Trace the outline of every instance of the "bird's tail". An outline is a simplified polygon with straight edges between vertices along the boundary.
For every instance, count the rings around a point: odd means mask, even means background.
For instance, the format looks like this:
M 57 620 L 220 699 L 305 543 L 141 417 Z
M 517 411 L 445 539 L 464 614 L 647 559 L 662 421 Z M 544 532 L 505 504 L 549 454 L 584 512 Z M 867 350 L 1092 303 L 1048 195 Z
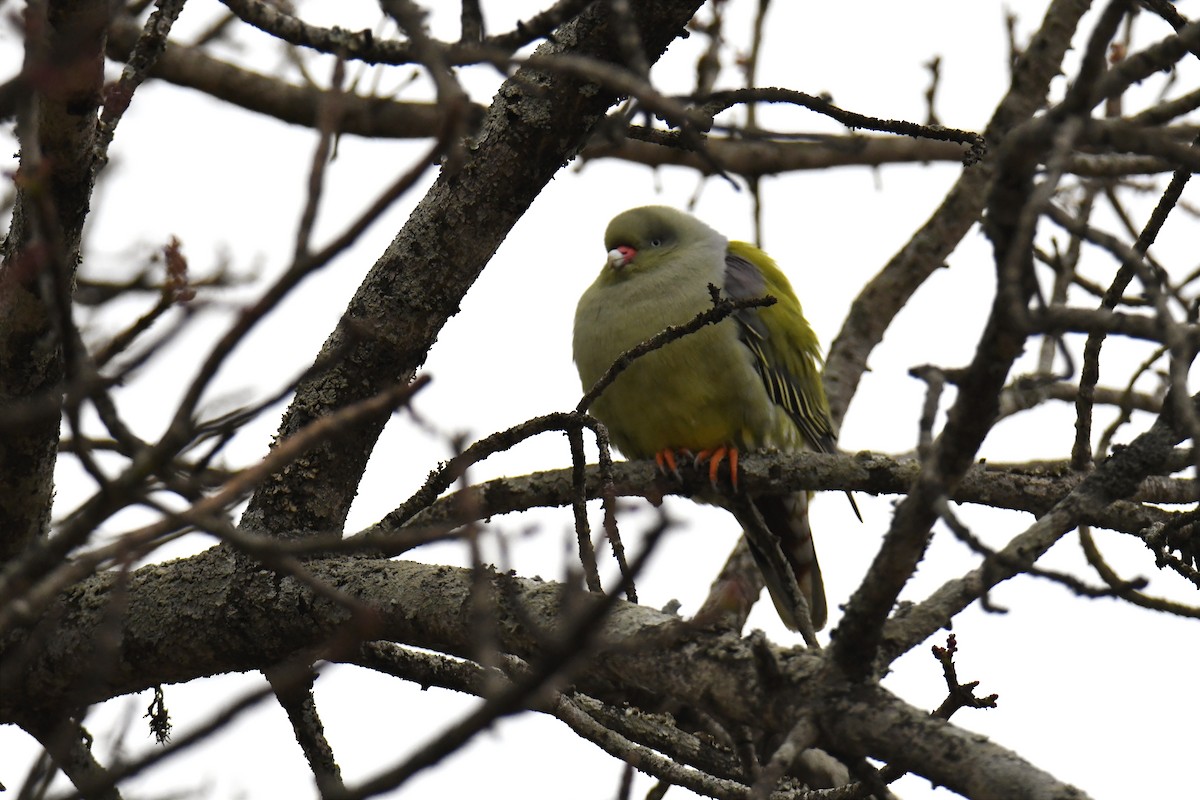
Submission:
M 754 498 L 751 503 L 760 516 L 772 541 L 768 542 L 757 542 L 753 530 L 757 526 L 743 522 L 746 529 L 748 546 L 763 576 L 765 585 L 782 620 L 791 630 L 800 630 L 798 603 L 793 599 L 794 591 L 789 584 L 793 579 L 808 604 L 814 630 L 820 630 L 826 623 L 828 614 L 823 583 L 808 520 L 808 492 L 798 492 L 790 495 Z M 779 559 L 769 557 L 764 548 L 777 542 L 790 575 L 782 574 L 775 566 Z

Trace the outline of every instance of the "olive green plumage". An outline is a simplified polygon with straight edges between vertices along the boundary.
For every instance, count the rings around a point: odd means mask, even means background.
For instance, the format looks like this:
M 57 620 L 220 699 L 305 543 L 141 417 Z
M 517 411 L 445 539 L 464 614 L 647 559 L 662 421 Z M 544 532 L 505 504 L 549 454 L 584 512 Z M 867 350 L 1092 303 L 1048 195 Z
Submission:
M 718 448 L 832 451 L 835 435 L 820 377 L 820 346 L 786 277 L 766 253 L 744 242 L 731 242 L 695 217 L 667 206 L 648 206 L 627 211 L 612 219 L 604 237 L 609 261 L 578 302 L 574 331 L 574 357 L 586 392 L 621 354 L 672 325 L 681 325 L 712 306 L 710 283 L 735 299 L 772 295 L 778 301 L 770 307 L 747 309 L 634 360 L 596 400 L 590 411 L 608 427 L 613 443 L 629 458 L 647 458 L 665 450 L 698 452 Z M 823 588 L 807 521 L 807 492 L 782 497 L 752 499 L 771 533 L 779 539 L 783 553 L 810 605 L 814 627 L 821 628 L 827 616 Z M 775 575 L 749 539 L 777 609 L 790 628 L 798 627 L 783 577 Z

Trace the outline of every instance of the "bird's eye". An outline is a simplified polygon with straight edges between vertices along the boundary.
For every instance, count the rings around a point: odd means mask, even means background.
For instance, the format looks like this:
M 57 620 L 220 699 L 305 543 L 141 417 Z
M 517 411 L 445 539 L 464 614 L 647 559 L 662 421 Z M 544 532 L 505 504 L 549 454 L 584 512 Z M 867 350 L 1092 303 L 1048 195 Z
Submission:
M 662 239 L 656 237 L 651 239 L 649 243 L 651 247 L 658 247 L 662 245 Z

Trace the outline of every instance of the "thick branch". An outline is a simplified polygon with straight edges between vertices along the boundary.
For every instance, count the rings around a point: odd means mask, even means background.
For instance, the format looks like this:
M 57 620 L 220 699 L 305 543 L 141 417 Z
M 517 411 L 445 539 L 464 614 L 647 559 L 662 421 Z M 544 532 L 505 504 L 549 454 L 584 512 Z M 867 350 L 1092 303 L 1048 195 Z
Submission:
M 382 385 L 408 379 L 424 360 L 443 323 L 458 310 L 462 298 L 514 224 L 557 171 L 579 151 L 591 129 L 617 97 L 581 78 L 550 74 L 526 67 L 518 71 L 497 93 L 481 135 L 472 147 L 453 158 L 363 283 L 325 347 L 327 351 L 345 349 L 346 357 L 334 368 L 300 386 L 279 430 L 282 438 L 335 408 L 376 393 Z M 373 444 L 387 418 L 380 418 L 291 465 L 255 495 L 242 521 L 253 529 L 278 530 L 340 530 Z M 595 4 L 557 33 L 555 42 L 538 48 L 539 58 L 566 52 L 603 60 L 613 57 L 608 4 Z M 692 16 L 700 0 L 678 0 L 640 7 L 637 16 L 648 57 L 655 61 Z
M 75 331 L 70 321 L 70 290 L 79 258 L 79 243 L 93 188 L 92 156 L 103 75 L 103 52 L 108 3 L 96 0 L 31 4 L 25 13 L 26 57 L 22 72 L 32 88 L 18 111 L 17 135 L 22 146 L 16 197 L 9 233 L 0 246 L 0 409 L 11 403 L 43 398 L 53 409 L 61 405 L 65 360 L 64 342 L 72 345 Z M 0 565 L 19 552 L 48 529 L 59 428 L 59 415 L 56 411 L 7 436 L 0 450 Z
M 1084 800 L 1088 795 L 1033 766 L 1013 752 L 992 743 L 978 734 L 964 730 L 928 714 L 895 702 L 879 687 L 849 691 L 823 721 L 832 728 L 832 736 L 849 752 L 871 755 L 897 767 L 921 774 L 935 785 L 944 785 L 973 800 L 1011 800 L 1018 797 L 1030 800 Z
M 744 456 L 739 463 L 739 487 L 751 496 L 781 494 L 799 490 L 860 491 L 875 494 L 907 494 L 920 469 L 917 461 L 865 453 L 853 457 L 805 453 Z M 441 498 L 407 522 L 414 529 L 454 526 L 537 507 L 569 505 L 574 495 L 569 468 L 512 478 L 499 478 Z M 962 478 L 949 499 L 1042 515 L 1077 486 L 1082 479 L 1061 462 L 1022 465 L 980 464 L 971 468 Z M 703 496 L 712 492 L 707 470 L 680 463 L 681 481 L 660 474 L 653 461 L 615 463 L 611 475 L 614 495 L 658 498 L 666 495 Z M 1096 526 L 1136 534 L 1150 525 L 1163 521 L 1169 514 L 1157 507 L 1121 503 L 1087 509 L 1085 520 Z M 1181 502 L 1194 491 L 1194 485 L 1187 481 L 1162 485 L 1148 484 L 1145 492 L 1134 496 L 1137 502 L 1162 503 Z M 588 499 L 600 498 L 605 478 L 596 466 L 588 468 L 586 488 Z M 365 539 L 390 533 L 397 529 L 381 526 L 362 532 Z M 469 508 L 469 519 L 462 515 Z
M 373 623 L 347 628 L 351 613 L 291 576 L 280 576 L 216 548 L 191 559 L 146 567 L 131 575 L 127 606 L 119 618 L 120 651 L 101 672 L 87 655 L 113 616 L 108 603 L 114 580 L 108 575 L 95 576 L 63 595 L 60 608 L 26 636 L 5 640 L 0 655 L 0 720 L 98 701 L 155 685 L 236 671 L 266 668 L 301 650 L 339 659 L 339 652 L 356 652 L 359 639 L 387 639 L 464 657 L 474 651 L 476 630 L 467 611 L 474 578 L 469 570 L 400 561 L 330 559 L 308 562 L 309 573 L 372 612 Z M 1075 789 L 1056 782 L 1009 751 L 944 724 L 923 722 L 927 715 L 880 689 L 849 695 L 843 678 L 819 676 L 822 654 L 809 650 L 784 650 L 731 634 L 693 629 L 660 612 L 616 600 L 599 634 L 602 653 L 577 661 L 571 680 L 580 690 L 604 699 L 651 698 L 694 706 L 724 722 L 783 735 L 803 711 L 816 709 L 832 750 L 902 761 L 911 771 L 973 797 L 1048 797 L 1046 787 L 1054 787 L 1060 797 L 1082 797 Z M 492 574 L 499 647 L 533 664 L 556 643 L 555 633 L 569 622 L 560 585 Z M 576 595 L 572 601 L 587 605 L 606 601 L 596 596 Z M 892 738 L 900 724 L 908 735 Z

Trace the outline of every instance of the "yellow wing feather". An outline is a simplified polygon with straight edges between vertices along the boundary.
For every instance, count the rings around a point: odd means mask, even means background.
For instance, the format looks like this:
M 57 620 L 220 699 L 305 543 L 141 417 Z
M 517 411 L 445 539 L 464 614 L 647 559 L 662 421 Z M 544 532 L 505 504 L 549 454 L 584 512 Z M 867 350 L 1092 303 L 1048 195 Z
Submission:
M 766 253 L 746 242 L 730 242 L 726 260 L 727 274 L 725 289 L 734 298 L 768 295 L 775 297 L 777 302 L 772 306 L 744 311 L 737 316 L 742 342 L 753 354 L 756 369 L 771 400 L 782 408 L 801 433 L 809 447 L 824 452 L 833 452 L 836 437 L 821 379 L 821 356 L 818 339 L 804 316 L 799 302 L 787 278 Z

